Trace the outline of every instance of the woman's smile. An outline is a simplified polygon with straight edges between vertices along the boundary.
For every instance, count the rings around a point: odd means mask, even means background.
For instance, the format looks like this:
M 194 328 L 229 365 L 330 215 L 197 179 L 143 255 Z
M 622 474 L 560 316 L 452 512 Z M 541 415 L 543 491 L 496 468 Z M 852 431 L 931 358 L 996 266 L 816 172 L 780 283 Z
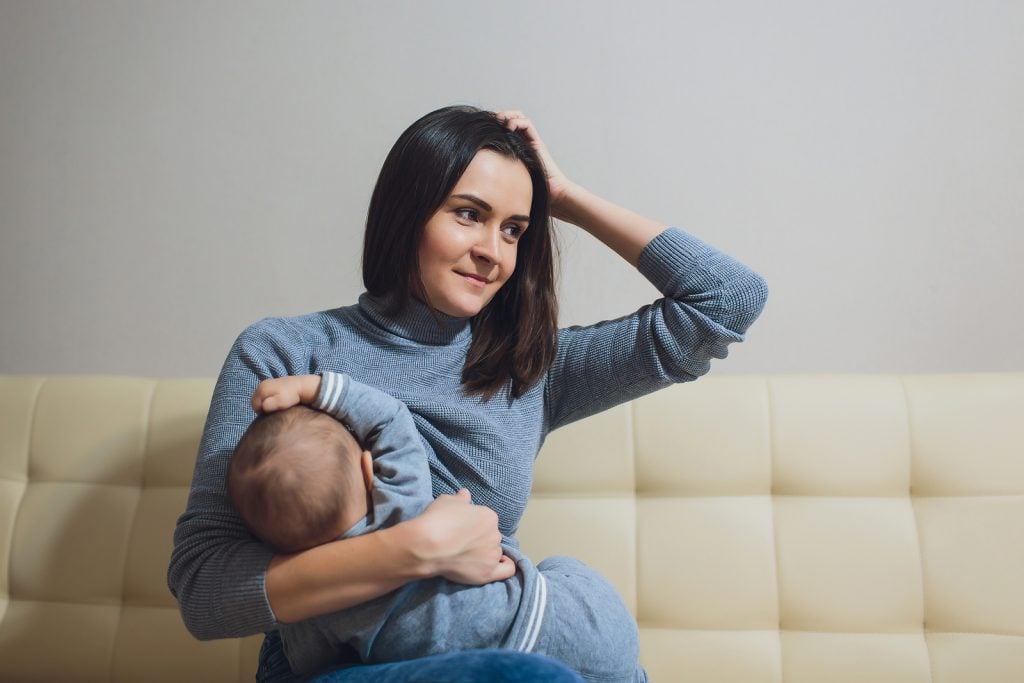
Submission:
M 456 271 L 455 272 L 467 281 L 470 285 L 483 288 L 492 281 L 484 276 Z
M 477 153 L 447 198 L 426 223 L 418 254 L 420 274 L 428 303 L 439 311 L 453 317 L 471 317 L 477 315 L 515 272 L 518 241 L 528 226 L 533 190 L 529 172 L 522 162 L 485 149 Z

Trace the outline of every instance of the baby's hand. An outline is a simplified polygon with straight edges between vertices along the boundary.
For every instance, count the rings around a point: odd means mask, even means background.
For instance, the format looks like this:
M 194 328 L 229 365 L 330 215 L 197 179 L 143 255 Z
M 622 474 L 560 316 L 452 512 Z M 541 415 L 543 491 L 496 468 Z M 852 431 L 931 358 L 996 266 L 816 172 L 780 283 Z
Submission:
M 302 375 L 300 376 L 288 376 L 263 380 L 257 388 L 252 397 L 252 408 L 257 413 L 269 413 L 286 409 L 299 404 L 309 404 L 313 402 L 319 389 L 321 379 L 319 375 Z

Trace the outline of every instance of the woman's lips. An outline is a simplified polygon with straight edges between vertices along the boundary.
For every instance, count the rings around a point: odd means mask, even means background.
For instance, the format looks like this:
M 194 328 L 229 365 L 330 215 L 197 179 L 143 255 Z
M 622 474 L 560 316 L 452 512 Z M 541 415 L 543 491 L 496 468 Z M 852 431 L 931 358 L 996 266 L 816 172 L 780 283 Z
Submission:
M 471 284 L 478 287 L 484 287 L 489 284 L 489 280 L 480 276 L 456 271 L 462 278 Z

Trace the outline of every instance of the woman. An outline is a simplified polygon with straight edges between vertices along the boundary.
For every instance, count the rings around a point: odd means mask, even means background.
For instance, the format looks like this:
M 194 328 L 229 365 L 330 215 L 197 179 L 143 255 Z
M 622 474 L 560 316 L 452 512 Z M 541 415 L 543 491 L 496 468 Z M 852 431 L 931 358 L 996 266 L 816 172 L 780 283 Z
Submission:
M 708 371 L 710 358 L 725 358 L 729 342 L 738 341 L 763 308 L 767 290 L 760 276 L 695 238 L 607 202 L 568 180 L 554 163 L 531 122 L 519 112 L 491 113 L 455 106 L 427 114 L 402 134 L 385 161 L 369 207 L 363 258 L 365 293 L 356 305 L 289 319 L 266 319 L 246 329 L 232 347 L 218 381 L 201 444 L 188 505 L 176 529 L 168 580 L 190 632 L 202 639 L 247 635 L 365 602 L 418 578 L 439 576 L 468 585 L 509 578 L 515 569 L 500 550 L 502 537 L 513 538 L 531 489 L 533 459 L 548 431 L 675 382 L 692 380 Z M 253 417 L 249 400 L 261 379 L 328 370 L 345 372 L 406 402 L 428 446 L 436 500 L 421 517 L 365 536 L 338 541 L 291 556 L 275 556 L 250 536 L 225 497 L 224 476 L 232 449 Z M 638 268 L 666 296 L 627 317 L 589 327 L 557 330 L 550 215 L 583 228 Z M 280 661 L 279 644 L 270 637 L 260 658 L 263 671 Z

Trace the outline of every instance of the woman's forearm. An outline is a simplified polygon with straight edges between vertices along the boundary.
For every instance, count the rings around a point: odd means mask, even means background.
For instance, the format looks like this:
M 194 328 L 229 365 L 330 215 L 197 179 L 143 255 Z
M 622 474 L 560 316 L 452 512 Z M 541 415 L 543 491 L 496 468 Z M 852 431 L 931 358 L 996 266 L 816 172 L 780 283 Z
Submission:
M 476 585 L 507 579 L 515 573 L 515 564 L 503 555 L 497 516 L 491 509 L 471 502 L 468 491 L 463 490 L 454 495 L 441 495 L 418 517 L 388 528 L 322 545 L 297 554 L 276 556 L 268 566 L 265 582 L 267 598 L 278 622 L 289 623 L 351 607 L 383 595 L 411 581 L 437 576 L 459 583 Z
M 383 595 L 407 583 L 430 575 L 427 564 L 413 553 L 402 539 L 407 530 L 403 524 L 390 528 L 321 545 L 295 555 L 278 555 L 271 561 L 266 574 L 266 591 L 269 602 L 278 622 L 290 623 L 354 606 Z
M 666 229 L 665 224 L 643 216 L 600 197 L 574 183 L 567 183 L 564 191 L 552 205 L 552 215 L 556 218 L 582 228 L 605 244 L 633 266 L 637 264 L 640 254 L 650 241 Z

